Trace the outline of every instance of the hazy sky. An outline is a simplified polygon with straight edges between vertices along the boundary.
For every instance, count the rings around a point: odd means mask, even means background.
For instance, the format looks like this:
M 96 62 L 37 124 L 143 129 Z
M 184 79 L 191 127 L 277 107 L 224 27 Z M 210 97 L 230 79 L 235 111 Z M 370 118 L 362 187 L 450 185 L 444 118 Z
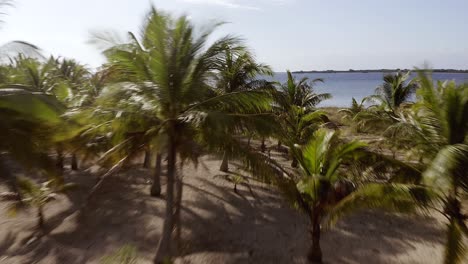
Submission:
M 16 0 L 16 7 L 8 9 L 9 15 L 2 19 L 6 21 L 1 30 L 2 42 L 19 39 L 31 42 L 39 46 L 48 53 L 74 58 L 91 66 L 97 66 L 104 61 L 97 48 L 87 43 L 90 38 L 90 30 L 116 30 L 123 33 L 127 31 L 138 31 L 144 15 L 149 9 L 151 2 L 158 8 L 181 14 L 188 14 L 198 24 L 202 25 L 214 20 L 230 22 L 221 29 L 217 35 L 231 33 L 244 37 L 260 61 L 272 65 L 275 71 L 320 69 L 409 68 L 420 66 L 425 62 L 436 68 L 468 68 L 468 0 L 244 0 L 39 0 Z

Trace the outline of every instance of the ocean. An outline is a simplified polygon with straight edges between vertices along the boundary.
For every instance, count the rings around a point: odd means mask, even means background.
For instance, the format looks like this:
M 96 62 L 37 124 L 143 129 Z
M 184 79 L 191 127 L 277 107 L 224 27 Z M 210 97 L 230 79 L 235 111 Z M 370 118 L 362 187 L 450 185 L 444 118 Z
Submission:
M 322 102 L 319 106 L 324 107 L 330 106 L 339 107 L 349 107 L 353 96 L 359 102 L 363 98 L 374 93 L 376 87 L 382 84 L 383 72 L 371 72 L 367 73 L 359 72 L 346 72 L 344 73 L 298 73 L 292 74 L 298 79 L 305 77 L 312 79 L 320 78 L 324 80 L 323 84 L 318 82 L 314 88 L 318 93 L 332 93 L 333 98 Z M 433 73 L 433 80 L 455 80 L 456 83 L 463 83 L 468 82 L 468 73 Z M 287 74 L 284 72 L 278 72 L 269 80 L 275 80 L 284 83 L 287 79 Z M 412 77 L 417 75 L 412 73 Z

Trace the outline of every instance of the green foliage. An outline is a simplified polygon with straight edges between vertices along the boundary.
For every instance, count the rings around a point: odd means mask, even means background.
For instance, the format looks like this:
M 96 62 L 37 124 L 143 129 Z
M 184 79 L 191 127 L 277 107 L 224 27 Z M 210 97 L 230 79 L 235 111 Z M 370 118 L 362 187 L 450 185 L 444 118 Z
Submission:
M 348 120 L 353 120 L 358 114 L 362 112 L 366 109 L 364 105 L 366 98 L 362 99 L 360 103 L 359 104 L 353 96 L 351 106 L 350 108 L 340 109 L 339 112 L 344 114 L 343 118 L 350 119 Z
M 398 72 L 395 74 L 390 74 L 384 75 L 383 80 L 384 81 L 382 85 L 376 88 L 375 95 L 368 97 L 368 100 L 378 102 L 381 109 L 394 113 L 398 111 L 399 107 L 406 103 L 415 92 L 419 85 L 415 80 L 407 81 L 410 76 L 410 72 L 404 73 Z
M 25 206 L 34 208 L 38 210 L 38 226 L 42 228 L 44 224 L 43 208 L 50 202 L 56 199 L 57 194 L 66 192 L 76 187 L 76 185 L 71 183 L 64 184 L 60 183 L 56 180 L 51 180 L 44 182 L 41 184 L 37 184 L 26 178 L 22 177 L 17 179 L 18 188 L 19 194 L 1 194 L 1 198 L 12 201 L 11 202 L 7 210 L 10 216 L 15 216 L 18 210 L 21 210 Z
M 292 73 L 288 71 L 288 78 L 287 82 L 283 84 L 276 90 L 272 92 L 274 100 L 273 109 L 276 114 L 278 126 L 277 125 L 276 137 L 292 150 L 296 144 L 302 145 L 308 142 L 312 137 L 314 132 L 327 120 L 325 112 L 316 109 L 316 106 L 322 101 L 331 98 L 329 93 L 319 94 L 315 93 L 313 89 L 314 84 L 323 80 L 317 79 L 310 82 L 306 77 L 298 81 L 293 77 Z
M 0 91 L 0 116 L 2 120 L 0 123 L 0 151 L 6 151 L 13 158 L 27 168 L 34 168 L 39 169 L 53 177 L 57 175 L 54 170 L 53 163 L 45 150 L 52 140 L 50 132 L 61 123 L 60 115 L 63 110 L 62 106 L 54 97 L 41 93 L 31 92 L 27 90 L 16 88 L 2 88 Z
M 419 81 L 421 85 L 417 93 L 417 102 L 408 113 L 400 118 L 398 123 L 391 127 L 395 135 L 407 138 L 410 147 L 417 153 L 423 155 L 421 159 L 426 168 L 423 174 L 424 183 L 433 188 L 438 194 L 443 204 L 444 209 L 443 213 L 449 220 L 445 258 L 445 263 L 460 263 L 465 247 L 460 229 L 463 225 L 466 218 L 461 207 L 460 199 L 468 189 L 466 173 L 468 166 L 468 89 L 466 84 L 458 85 L 454 82 L 438 82 L 436 86 L 430 76 L 422 70 L 419 74 Z

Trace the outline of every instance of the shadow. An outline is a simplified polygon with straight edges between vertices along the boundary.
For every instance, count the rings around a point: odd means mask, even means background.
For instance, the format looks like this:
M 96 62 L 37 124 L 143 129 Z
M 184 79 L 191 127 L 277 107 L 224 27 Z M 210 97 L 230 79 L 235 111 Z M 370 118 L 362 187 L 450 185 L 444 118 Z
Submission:
M 149 190 L 151 183 L 152 171 L 134 166 L 107 179 L 88 205 L 86 213 L 83 217 L 78 217 L 77 211 L 86 197 L 89 190 L 96 182 L 96 177 L 82 172 L 67 174 L 67 181 L 78 182 L 80 188 L 45 206 L 45 221 L 46 227 L 44 234 L 31 233 L 36 222 L 34 218 L 28 222 L 28 228 L 20 230 L 15 230 L 4 239 L 4 243 L 0 244 L 1 256 L 16 263 L 87 263 L 89 259 L 98 259 L 104 255 L 112 253 L 117 249 L 127 244 L 133 244 L 141 247 L 141 251 L 154 251 L 158 241 L 160 229 L 159 224 L 163 218 L 164 200 L 149 196 Z M 14 241 L 17 236 L 23 237 L 16 245 L 8 247 L 9 241 Z M 161 177 L 163 185 L 165 177 Z M 157 219 L 156 224 L 151 220 Z
M 248 186 L 238 184 L 238 193 L 233 192 L 233 184 L 220 177 L 213 177 L 218 171 L 220 161 L 206 157 L 203 161 L 207 167 L 196 170 L 191 166 L 184 167 L 184 188 L 182 208 L 182 239 L 177 263 L 306 263 L 305 255 L 310 244 L 308 221 L 305 216 L 292 209 L 274 189 L 247 176 Z M 25 230 L 35 223 L 34 219 L 2 227 L 11 230 L 0 244 L 0 254 L 12 263 L 68 263 L 73 264 L 93 262 L 127 244 L 135 245 L 140 259 L 150 262 L 158 244 L 164 216 L 165 203 L 164 199 L 148 196 L 153 171 L 135 166 L 108 178 L 92 200 L 84 217 L 79 219 L 75 213 L 89 189 L 95 182 L 95 176 L 84 173 L 71 173 L 67 179 L 80 184 L 81 188 L 69 194 L 63 199 L 46 207 L 46 223 L 49 228 L 47 235 L 22 245 L 15 243 L 14 235 L 24 236 Z M 408 217 L 375 211 L 366 211 L 357 213 L 340 222 L 336 228 L 323 233 L 322 244 L 324 259 L 327 263 L 383 263 L 400 262 L 394 258 L 415 251 L 418 244 L 427 243 L 438 245 L 444 243 L 442 225 L 432 218 Z M 422 259 L 409 259 L 411 263 L 424 261 L 431 258 L 423 255 Z M 239 164 L 231 163 L 231 168 L 241 168 Z M 166 177 L 162 177 L 163 185 Z
M 392 214 L 380 211 L 361 211 L 354 214 L 341 221 L 336 228 L 325 232 L 323 236 L 324 254 L 333 263 L 347 263 L 354 262 L 361 263 L 367 260 L 372 259 L 374 263 L 380 263 L 399 262 L 396 257 L 412 252 L 416 252 L 422 244 L 444 245 L 445 239 L 443 224 L 434 218 L 416 215 L 411 216 L 407 215 Z M 424 263 L 431 259 L 435 263 L 441 262 L 442 260 L 437 261 L 434 252 L 431 253 L 433 257 L 426 260 L 418 259 L 418 255 L 413 255 L 413 259 L 405 258 L 406 261 L 412 263 Z M 327 245 L 334 245 L 328 248 Z

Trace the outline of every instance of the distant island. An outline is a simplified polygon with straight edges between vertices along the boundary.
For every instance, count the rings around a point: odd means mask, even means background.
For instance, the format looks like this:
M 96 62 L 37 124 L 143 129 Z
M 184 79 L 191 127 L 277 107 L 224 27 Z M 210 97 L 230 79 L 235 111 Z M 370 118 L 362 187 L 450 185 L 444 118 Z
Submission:
M 302 71 L 304 70 L 298 71 L 294 71 L 292 72 L 298 74 L 307 73 L 362 73 L 383 72 L 388 72 L 409 71 L 414 71 L 414 69 L 380 69 L 358 70 L 350 69 L 348 70 L 318 70 Z M 459 69 L 428 69 L 428 71 L 430 71 L 440 73 L 468 73 L 468 69 L 461 70 Z

